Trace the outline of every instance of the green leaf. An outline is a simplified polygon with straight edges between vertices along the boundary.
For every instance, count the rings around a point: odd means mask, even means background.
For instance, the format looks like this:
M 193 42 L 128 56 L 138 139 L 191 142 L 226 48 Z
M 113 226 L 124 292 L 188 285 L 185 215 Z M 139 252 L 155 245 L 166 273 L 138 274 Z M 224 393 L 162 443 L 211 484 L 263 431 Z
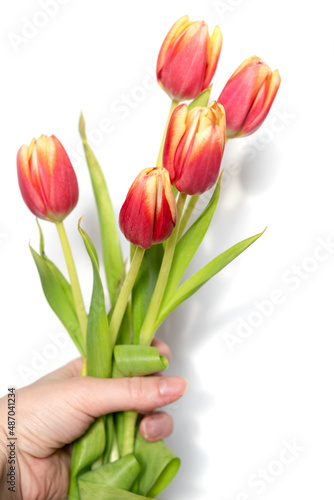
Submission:
M 111 376 L 111 369 L 112 353 L 111 340 L 108 328 L 108 322 L 103 287 L 99 272 L 99 266 L 96 252 L 92 242 L 88 235 L 79 225 L 78 228 L 82 237 L 93 267 L 93 288 L 87 326 L 87 375 L 94 377 L 107 378 Z
M 242 241 L 232 247 L 219 255 L 205 266 L 197 272 L 180 286 L 169 300 L 163 306 L 157 320 L 156 329 L 159 325 L 172 310 L 192 295 L 208 281 L 231 262 L 262 235 L 265 230 L 263 232 Z
M 112 354 L 111 341 L 108 329 L 108 323 L 102 282 L 99 273 L 99 268 L 97 254 L 91 240 L 85 231 L 79 225 L 78 228 L 82 237 L 93 267 L 93 290 L 88 318 L 87 331 L 87 376 L 106 378 L 111 376 L 111 362 Z M 77 478 L 82 474 L 99 459 L 101 458 L 106 446 L 105 416 L 95 422 L 84 436 L 77 441 L 74 446 L 72 456 L 70 486 L 70 492 L 69 499 L 80 499 Z
M 88 482 L 95 485 L 95 495 L 87 498 L 90 500 L 93 498 L 99 498 L 99 487 L 102 486 L 114 487 L 129 491 L 139 474 L 141 469 L 138 462 L 133 454 L 129 454 L 112 463 L 106 464 L 93 471 L 89 471 L 79 477 L 79 486 L 80 494 L 83 500 L 86 498 L 85 489 L 85 483 Z
M 106 415 L 105 420 L 106 442 L 104 451 L 102 459 L 103 463 L 104 464 L 108 463 L 112 461 L 111 458 L 113 453 L 114 447 L 115 445 L 117 448 L 116 438 L 116 434 L 114 418 L 114 414 L 110 413 L 110 414 Z
M 123 259 L 118 236 L 117 224 L 105 179 L 101 168 L 91 148 L 88 143 L 85 130 L 85 122 L 82 112 L 79 122 L 79 131 L 82 139 L 87 162 L 97 206 L 101 233 L 102 250 L 109 296 L 112 305 L 119 294 L 117 293 L 122 281 L 124 270 Z
M 80 490 L 81 496 L 81 500 L 91 500 L 95 499 L 102 500 L 150 500 L 150 498 L 141 496 L 124 490 L 112 487 L 106 486 L 101 484 L 97 487 L 96 483 L 86 482 L 81 484 Z M 84 489 L 81 488 L 84 483 Z M 73 500 L 70 497 L 69 500 Z
M 160 356 L 157 347 L 138 345 L 116 345 L 114 351 L 113 378 L 117 378 L 138 376 L 142 376 L 158 372 L 167 368 L 168 366 L 168 361 L 164 356 Z
M 144 319 L 156 284 L 164 252 L 162 244 L 155 245 L 152 245 L 151 248 L 146 250 L 132 291 L 133 330 L 133 343 L 138 344 L 139 340 L 139 336 Z
M 132 305 L 128 304 L 125 312 L 123 317 L 119 332 L 117 336 L 117 340 L 116 343 L 119 344 L 130 344 L 132 340 L 132 338 L 131 331 L 132 333 L 131 324 L 131 306 Z
M 204 90 L 190 103 L 188 107 L 188 111 L 189 111 L 193 108 L 198 106 L 202 107 L 206 107 L 209 101 L 212 88 L 211 84 L 207 89 Z
M 105 447 L 105 433 L 104 418 L 102 417 L 94 422 L 82 437 L 76 441 L 73 446 L 71 462 L 71 470 L 70 485 L 68 499 L 71 500 L 81 500 L 80 497 L 77 480 L 79 475 L 87 471 L 92 464 L 102 455 Z
M 79 351 L 82 357 L 85 357 L 85 347 L 80 326 L 75 309 L 71 286 L 56 266 L 45 256 L 44 252 L 43 243 L 41 245 L 42 255 L 40 255 L 30 246 L 30 250 L 34 259 L 40 278 L 44 294 L 51 308 L 65 327 Z
M 191 261 L 199 247 L 208 229 L 217 206 L 220 194 L 220 176 L 219 180 L 213 193 L 210 201 L 202 213 L 182 237 L 177 244 L 175 250 L 172 265 L 165 292 L 161 308 L 164 308 L 164 303 L 168 303 L 168 302 L 180 283 L 183 276 Z
M 152 442 L 148 442 L 144 440 L 139 431 L 136 436 L 134 453 L 141 467 L 141 472 L 139 476 L 139 486 L 138 493 L 152 498 L 158 495 L 173 479 L 177 473 L 180 466 L 181 461 L 169 448 L 163 441 Z

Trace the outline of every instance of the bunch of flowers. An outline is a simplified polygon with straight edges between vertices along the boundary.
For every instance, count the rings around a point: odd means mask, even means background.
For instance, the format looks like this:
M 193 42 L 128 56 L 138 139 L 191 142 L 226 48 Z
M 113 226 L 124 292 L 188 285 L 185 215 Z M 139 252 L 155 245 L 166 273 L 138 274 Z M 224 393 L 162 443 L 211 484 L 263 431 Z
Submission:
M 144 169 L 132 183 L 119 214 L 119 227 L 130 244 L 130 264 L 128 271 L 121 250 L 117 225 L 104 176 L 87 140 L 84 119 L 81 114 L 79 127 L 98 211 L 107 291 L 103 288 L 98 254 L 92 241 L 79 222 L 78 228 L 92 265 L 93 286 L 89 311 L 85 309 L 74 261 L 64 227 L 63 221 L 76 205 L 79 193 L 76 176 L 67 153 L 57 138 L 44 135 L 19 149 L 17 157 L 18 180 L 24 201 L 35 217 L 55 223 L 62 245 L 68 270 L 69 282 L 45 253 L 43 233 L 40 226 L 40 251 L 31 250 L 47 301 L 67 330 L 84 360 L 82 376 L 103 377 L 122 377 L 143 376 L 164 370 L 169 363 L 151 343 L 157 329 L 170 313 L 260 237 L 263 232 L 246 239 L 221 253 L 189 278 L 184 279 L 185 272 L 204 238 L 218 203 L 220 193 L 221 165 L 226 140 L 251 134 L 262 124 L 270 109 L 280 84 L 279 74 L 254 55 L 243 62 L 232 75 L 217 100 L 208 104 L 211 91 L 210 84 L 216 70 L 222 46 L 222 34 L 217 26 L 210 37 L 207 25 L 203 22 L 192 22 L 185 16 L 174 24 L 162 44 L 157 63 L 157 78 L 161 87 L 171 98 L 171 107 L 156 166 Z M 178 471 L 180 460 L 162 441 L 151 443 L 144 441 L 138 430 L 139 417 L 135 411 L 129 411 L 100 417 L 73 446 L 69 499 L 128 499 L 153 498 L 166 487 Z M 212 188 L 211 199 L 200 215 L 190 224 L 192 214 L 200 196 Z M 106 291 L 112 308 L 107 309 Z

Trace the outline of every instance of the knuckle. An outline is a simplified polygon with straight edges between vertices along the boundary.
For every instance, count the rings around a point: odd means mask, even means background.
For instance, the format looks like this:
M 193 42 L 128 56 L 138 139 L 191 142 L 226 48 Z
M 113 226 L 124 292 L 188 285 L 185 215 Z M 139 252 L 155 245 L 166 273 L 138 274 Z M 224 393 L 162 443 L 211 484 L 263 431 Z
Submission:
M 140 377 L 133 377 L 135 378 L 127 379 L 128 390 L 130 399 L 134 404 L 137 404 L 142 401 L 145 393 L 145 391 L 143 387 L 143 382 Z
M 154 408 L 158 395 L 158 389 L 155 383 L 150 386 L 146 383 L 143 377 L 135 377 L 127 380 L 128 390 L 130 399 L 133 405 L 135 405 L 138 410 Z

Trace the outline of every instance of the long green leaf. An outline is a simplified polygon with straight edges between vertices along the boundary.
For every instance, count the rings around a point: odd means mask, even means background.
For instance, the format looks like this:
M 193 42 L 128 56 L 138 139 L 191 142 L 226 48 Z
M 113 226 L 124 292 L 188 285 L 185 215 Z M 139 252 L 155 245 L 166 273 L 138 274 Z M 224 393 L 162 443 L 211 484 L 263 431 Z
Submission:
M 146 442 L 138 430 L 135 441 L 135 449 L 134 453 L 141 467 L 141 472 L 139 476 L 139 484 L 138 493 L 152 498 L 158 495 L 173 479 L 177 473 L 180 466 L 181 461 L 169 448 L 163 441 L 151 442 Z
M 99 272 L 99 265 L 96 251 L 91 240 L 85 231 L 79 225 L 78 229 L 82 237 L 93 267 L 93 290 L 88 318 L 87 331 L 87 376 L 106 378 L 111 376 L 111 366 L 112 354 L 111 341 L 108 329 L 108 324 L 103 287 Z M 75 443 L 72 455 L 70 486 L 70 491 L 69 500 L 80 499 L 78 484 L 78 479 L 96 460 L 101 459 L 106 447 L 105 416 L 96 421 L 85 435 Z
M 208 229 L 217 206 L 220 194 L 220 182 L 221 176 L 208 204 L 202 213 L 182 237 L 176 246 L 171 269 L 164 295 L 163 304 L 168 302 L 180 283 L 183 276 L 191 261 L 199 247 Z
M 139 340 L 139 336 L 146 313 L 155 287 L 161 265 L 164 252 L 162 243 L 156 245 L 152 245 L 150 249 L 146 250 L 132 292 L 133 329 L 133 343 L 138 344 Z
M 208 281 L 231 262 L 262 235 L 265 231 L 242 241 L 222 253 L 197 272 L 180 286 L 169 300 L 169 301 L 163 304 L 155 326 L 158 327 L 168 314 L 180 304 L 192 295 Z
M 87 375 L 94 377 L 107 378 L 111 376 L 111 366 L 112 352 L 111 341 L 108 329 L 108 322 L 103 287 L 99 272 L 99 265 L 95 249 L 91 240 L 85 231 L 79 226 L 78 228 L 83 240 L 91 261 L 93 269 L 93 288 L 87 326 Z
M 88 143 L 86 135 L 84 118 L 81 112 L 79 123 L 79 131 L 82 139 L 87 162 L 97 206 L 101 233 L 101 238 L 103 257 L 109 296 L 111 303 L 113 304 L 118 294 L 118 290 L 121 284 L 123 274 L 124 270 L 122 253 L 119 241 L 116 221 L 106 182 L 101 168 L 91 148 Z
M 111 413 L 107 415 L 106 414 L 105 419 L 106 444 L 103 454 L 102 461 L 104 465 L 112 461 L 111 459 L 114 449 L 116 448 L 118 456 L 117 441 L 116 431 L 115 427 L 114 414 Z
M 32 247 L 29 247 L 35 262 L 40 278 L 44 294 L 51 308 L 65 327 L 79 351 L 82 357 L 85 357 L 85 346 L 83 340 L 82 334 L 75 309 L 71 286 L 56 266 L 46 257 L 44 253 L 40 256 Z
M 79 475 L 85 473 L 89 468 L 103 453 L 105 446 L 105 430 L 104 419 L 100 418 L 94 422 L 84 435 L 74 443 L 72 451 L 71 464 L 71 473 L 68 500 L 81 500 L 78 485 L 78 479 Z

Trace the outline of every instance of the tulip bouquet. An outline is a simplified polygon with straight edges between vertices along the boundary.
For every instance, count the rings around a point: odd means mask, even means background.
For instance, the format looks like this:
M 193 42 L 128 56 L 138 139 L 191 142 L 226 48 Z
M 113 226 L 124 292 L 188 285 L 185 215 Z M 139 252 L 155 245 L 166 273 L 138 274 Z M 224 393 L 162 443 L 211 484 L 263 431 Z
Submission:
M 222 33 L 217 26 L 210 37 L 205 22 L 190 22 L 186 15 L 174 24 L 162 44 L 157 63 L 157 78 L 161 88 L 171 97 L 171 107 L 156 166 L 141 171 L 131 186 L 119 214 L 119 228 L 130 243 L 130 263 L 129 267 L 122 255 L 117 225 L 103 172 L 87 140 L 84 119 L 81 114 L 79 127 L 96 202 L 101 233 L 103 268 L 108 288 L 104 290 L 98 254 L 90 237 L 78 222 L 78 229 L 92 265 L 93 286 L 89 311 L 85 310 L 75 265 L 63 221 L 76 205 L 78 198 L 78 185 L 74 169 L 62 145 L 55 136 L 33 139 L 29 146 L 21 146 L 17 157 L 18 179 L 24 201 L 37 218 L 55 223 L 62 244 L 68 271 L 69 281 L 46 255 L 42 230 L 39 223 L 40 251 L 31 250 L 47 301 L 69 333 L 84 360 L 82 376 L 103 377 L 122 377 L 143 376 L 164 370 L 169 362 L 151 344 L 157 329 L 170 313 L 260 237 L 263 232 L 247 238 L 221 253 L 190 277 L 184 278 L 186 270 L 204 238 L 218 203 L 220 193 L 221 165 L 226 139 L 245 136 L 254 132 L 267 116 L 280 84 L 279 71 L 273 71 L 257 57 L 251 57 L 242 63 L 231 77 L 217 100 L 208 104 L 211 91 L 210 84 L 216 69 L 222 45 Z M 139 417 L 134 410 L 100 417 L 73 446 L 69 498 L 87 500 L 94 498 L 119 500 L 153 498 L 165 488 L 177 473 L 180 461 L 162 440 L 151 444 L 142 438 L 138 430 Z M 191 218 L 199 197 L 213 187 L 211 199 L 197 219 Z M 106 293 L 112 307 L 107 308 Z

